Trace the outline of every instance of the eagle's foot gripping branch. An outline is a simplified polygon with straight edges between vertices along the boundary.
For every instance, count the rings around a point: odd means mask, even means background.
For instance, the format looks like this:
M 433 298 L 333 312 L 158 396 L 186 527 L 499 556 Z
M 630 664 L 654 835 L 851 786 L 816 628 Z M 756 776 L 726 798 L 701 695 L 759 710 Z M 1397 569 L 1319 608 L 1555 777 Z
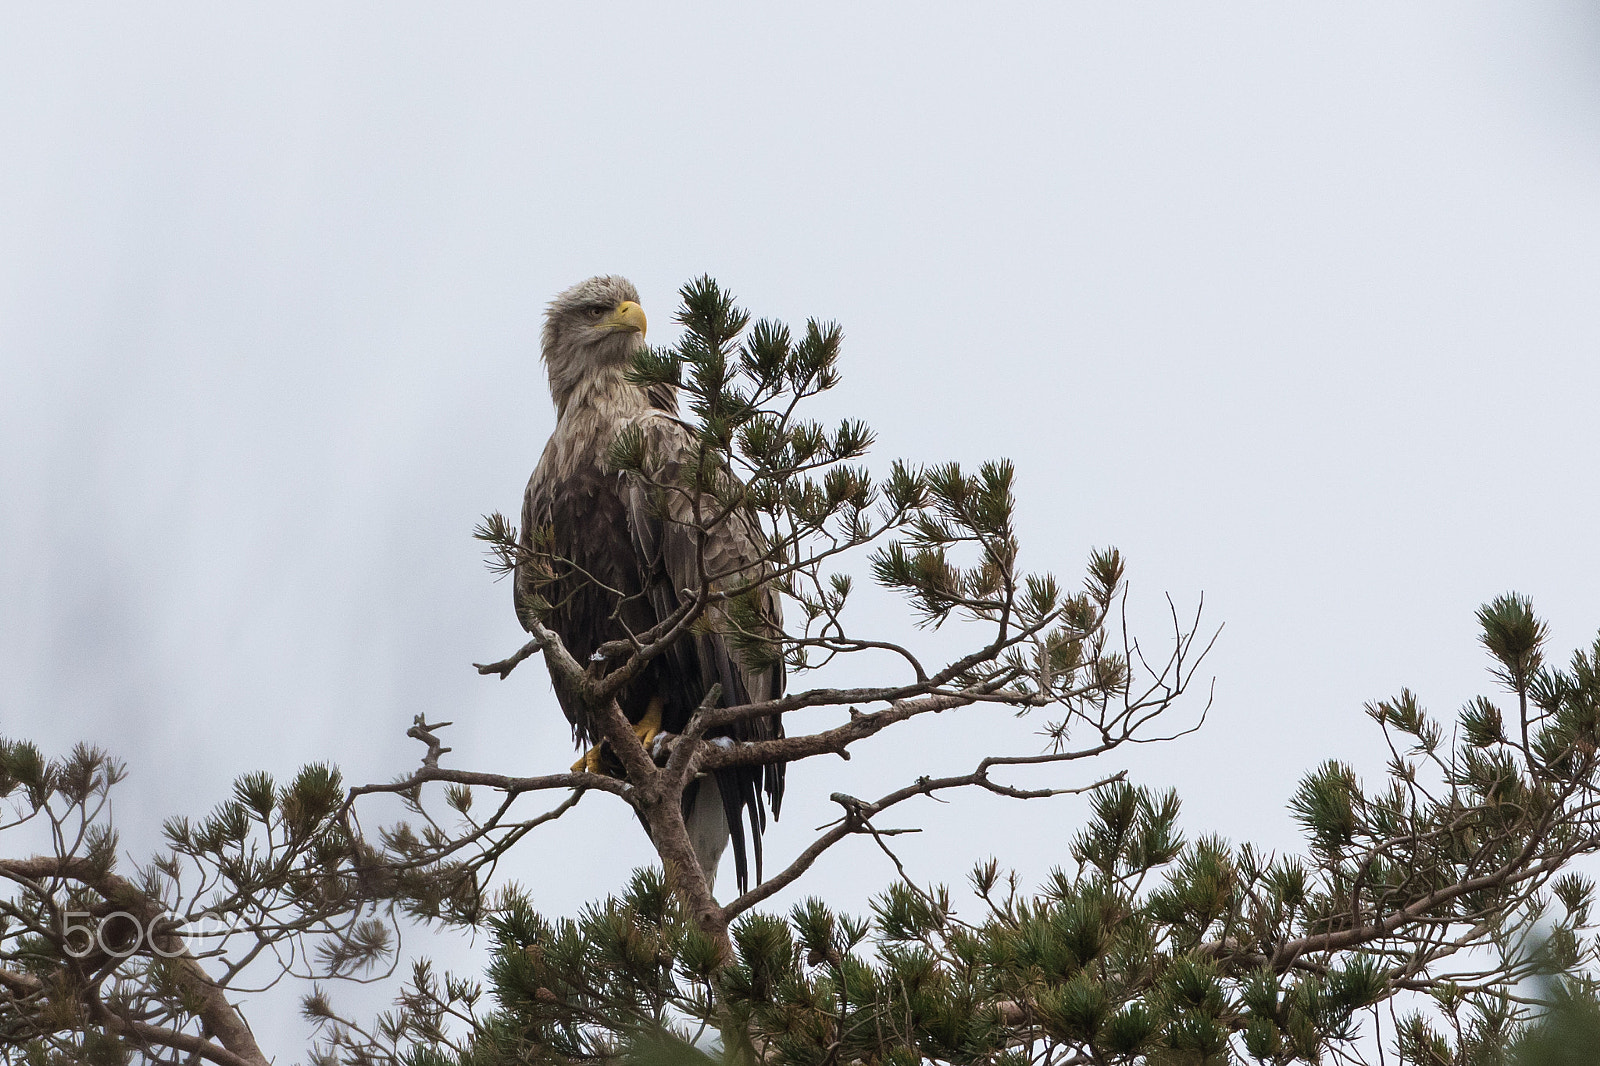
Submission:
M 662 715 L 661 700 L 651 700 L 646 714 L 639 722 L 632 725 L 632 730 L 647 752 L 654 753 L 653 743 L 662 733 Z M 603 755 L 604 741 L 587 750 L 571 767 L 571 772 L 605 773 Z

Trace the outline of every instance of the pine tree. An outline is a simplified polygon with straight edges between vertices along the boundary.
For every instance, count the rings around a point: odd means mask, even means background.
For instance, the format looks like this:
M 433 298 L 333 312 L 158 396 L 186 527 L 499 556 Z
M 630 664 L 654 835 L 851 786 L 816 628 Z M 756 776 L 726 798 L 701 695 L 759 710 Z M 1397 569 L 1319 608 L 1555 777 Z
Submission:
M 603 769 L 509 777 L 447 765 L 442 723 L 419 718 L 408 733 L 426 747 L 421 767 L 393 782 L 348 788 L 331 767 L 311 766 L 286 785 L 249 773 L 209 816 L 169 821 L 163 855 L 120 875 L 107 798 L 123 771 L 107 754 L 83 748 L 53 762 L 21 739 L 0 744 L 0 789 L 15 813 L 0 830 L 35 843 L 29 857 L 0 860 L 0 1049 L 30 1063 L 204 1060 L 232 1065 L 268 1061 L 234 1004 L 240 989 L 288 976 L 315 983 L 303 1009 L 320 1027 L 316 1061 L 446 1066 L 581 1062 L 1183 1064 L 1399 1060 L 1435 1066 L 1556 1063 L 1595 1043 L 1593 886 L 1577 863 L 1600 848 L 1595 760 L 1600 726 L 1600 639 L 1559 668 L 1546 663 L 1547 630 L 1525 597 L 1504 595 L 1482 608 L 1478 623 L 1500 690 L 1439 719 L 1409 690 L 1365 708 L 1393 755 L 1376 784 L 1336 760 L 1311 770 L 1287 802 L 1307 837 L 1303 854 L 1281 855 L 1181 830 L 1179 796 L 1087 768 L 1124 743 L 1181 736 L 1205 712 L 1182 703 L 1212 638 L 1176 616 L 1164 656 L 1123 634 L 1124 559 L 1113 548 L 1091 552 L 1080 582 L 1022 568 L 1010 463 L 867 466 L 871 429 L 851 418 L 827 427 L 805 414 L 839 379 L 840 329 L 752 320 L 714 281 L 685 286 L 677 344 L 642 352 L 630 373 L 641 388 L 675 388 L 698 443 L 694 461 L 663 467 L 639 433 L 617 438 L 610 465 L 661 495 L 693 499 L 702 528 L 743 521 L 763 531 L 763 568 L 746 582 L 701 583 L 673 618 L 577 662 L 530 604 L 532 641 L 480 672 L 505 679 L 535 656 L 599 714 L 608 754 Z M 695 775 L 724 767 L 838 757 L 915 717 L 996 705 L 1038 721 L 1043 749 L 982 753 L 964 774 L 919 777 L 870 800 L 835 793 L 840 816 L 762 883 L 719 903 L 684 843 L 680 798 Z M 1043 885 L 1024 885 L 997 860 L 978 865 L 961 889 L 898 878 L 859 916 L 791 891 L 826 849 L 867 836 L 891 856 L 910 799 L 977 789 L 1021 801 L 1086 794 L 1089 813 Z M 499 858 L 587 799 L 631 804 L 649 826 L 662 862 L 570 919 L 539 914 L 528 890 L 492 881 Z M 711 626 L 754 661 L 784 661 L 790 693 L 762 706 L 722 707 L 714 691 L 684 731 L 643 748 L 612 698 L 652 658 Z M 395 933 L 415 920 L 491 931 L 494 948 L 483 975 L 451 976 L 415 959 L 391 1011 L 366 1024 L 341 1014 L 331 983 L 400 966 Z M 943 663 L 853 623 L 852 592 L 866 578 L 902 598 L 916 622 L 960 633 L 968 651 Z M 545 539 L 491 514 L 478 530 L 495 571 L 559 572 Z M 705 736 L 741 716 L 830 712 L 837 725 L 748 744 L 713 744 Z M 874 686 L 806 688 L 841 658 L 865 653 L 894 661 Z M 407 818 L 369 831 L 361 817 L 376 796 L 399 796 Z M 782 593 L 791 625 L 776 631 L 759 606 L 763 584 Z M 1022 765 L 1056 775 L 1046 787 L 1022 788 L 1006 776 Z M 547 807 L 530 815 L 520 804 L 547 793 Z

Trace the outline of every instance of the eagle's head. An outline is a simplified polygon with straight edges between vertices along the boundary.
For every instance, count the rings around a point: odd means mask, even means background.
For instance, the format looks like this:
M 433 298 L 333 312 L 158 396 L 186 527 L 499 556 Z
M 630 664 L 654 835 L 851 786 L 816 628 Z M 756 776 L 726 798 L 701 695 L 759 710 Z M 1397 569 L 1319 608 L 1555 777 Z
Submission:
M 576 387 L 603 371 L 625 367 L 644 342 L 646 320 L 636 288 L 621 276 L 595 276 L 559 294 L 548 306 L 542 338 L 542 355 L 547 367 L 552 394 L 559 412 Z

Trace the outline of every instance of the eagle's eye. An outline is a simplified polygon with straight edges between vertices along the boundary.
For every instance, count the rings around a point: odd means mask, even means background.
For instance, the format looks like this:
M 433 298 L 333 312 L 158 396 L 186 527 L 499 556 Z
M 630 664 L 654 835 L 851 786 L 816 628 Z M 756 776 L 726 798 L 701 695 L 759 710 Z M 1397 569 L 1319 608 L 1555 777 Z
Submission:
M 596 305 L 588 307 L 587 312 L 589 317 L 597 319 L 604 315 L 607 310 L 603 307 Z

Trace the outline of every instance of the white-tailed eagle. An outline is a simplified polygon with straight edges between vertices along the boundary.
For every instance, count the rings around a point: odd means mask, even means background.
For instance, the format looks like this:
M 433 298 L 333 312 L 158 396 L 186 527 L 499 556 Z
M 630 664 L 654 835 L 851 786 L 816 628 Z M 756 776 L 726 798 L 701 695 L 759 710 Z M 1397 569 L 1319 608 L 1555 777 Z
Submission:
M 522 560 L 514 583 L 518 618 L 540 617 L 581 663 L 606 642 L 644 634 L 679 608 L 707 580 L 719 591 L 760 580 L 761 536 L 741 514 L 710 525 L 695 520 L 693 493 L 661 490 L 636 474 L 618 473 L 607 464 L 608 452 L 620 433 L 635 427 L 642 435 L 652 468 L 667 477 L 695 449 L 695 432 L 678 420 L 676 390 L 661 386 L 644 389 L 625 378 L 634 354 L 643 347 L 646 322 L 635 287 L 619 276 L 591 278 L 559 295 L 548 307 L 541 344 L 558 423 L 527 486 L 521 520 Z M 657 731 L 680 733 L 713 684 L 721 684 L 723 706 L 735 706 L 777 698 L 786 682 L 781 661 L 752 666 L 718 627 L 727 614 L 715 610 L 621 690 L 618 703 L 647 746 Z M 767 802 L 778 817 L 785 771 L 782 764 L 725 769 L 690 785 L 683 798 L 687 828 L 709 883 L 714 884 L 717 863 L 731 837 L 741 893 L 749 886 L 748 841 L 759 881 Z M 557 685 L 557 693 L 579 746 L 601 743 L 582 704 Z M 727 731 L 736 741 L 781 737 L 781 719 L 775 716 L 743 721 Z M 775 592 L 760 591 L 762 608 L 772 627 L 781 626 Z M 597 747 L 573 767 L 601 768 Z

